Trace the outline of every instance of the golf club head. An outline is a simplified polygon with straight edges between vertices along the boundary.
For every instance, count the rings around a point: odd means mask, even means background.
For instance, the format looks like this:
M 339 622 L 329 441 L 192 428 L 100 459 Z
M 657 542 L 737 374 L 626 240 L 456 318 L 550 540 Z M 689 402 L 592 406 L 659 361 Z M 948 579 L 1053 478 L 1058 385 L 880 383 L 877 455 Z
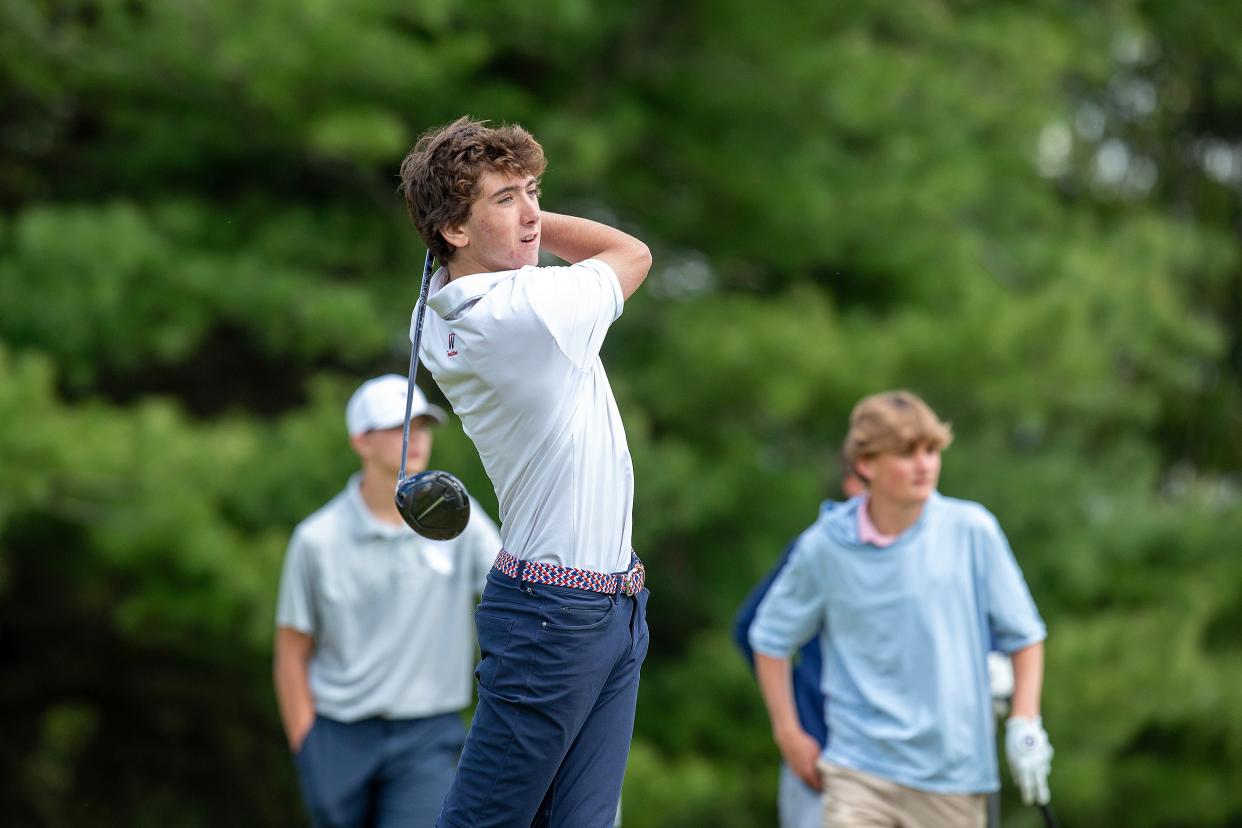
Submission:
M 432 540 L 450 540 L 460 535 L 468 523 L 470 512 L 470 502 L 466 489 L 459 479 L 445 471 L 432 470 L 423 472 L 401 480 L 398 484 L 395 496 L 396 505 L 405 522 L 417 533 Z

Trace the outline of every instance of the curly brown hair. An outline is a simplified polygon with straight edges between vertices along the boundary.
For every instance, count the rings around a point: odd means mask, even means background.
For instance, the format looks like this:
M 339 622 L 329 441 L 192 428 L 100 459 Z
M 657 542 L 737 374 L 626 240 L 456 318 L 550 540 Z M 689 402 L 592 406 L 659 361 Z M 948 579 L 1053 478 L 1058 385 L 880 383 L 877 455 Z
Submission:
M 542 147 L 527 130 L 517 124 L 489 127 L 486 122 L 464 116 L 451 123 L 425 132 L 404 159 L 400 168 L 401 188 L 409 216 L 429 250 L 443 263 L 448 263 L 457 249 L 442 236 L 441 229 L 465 223 L 477 195 L 479 178 L 488 169 L 519 175 L 541 176 L 547 165 Z

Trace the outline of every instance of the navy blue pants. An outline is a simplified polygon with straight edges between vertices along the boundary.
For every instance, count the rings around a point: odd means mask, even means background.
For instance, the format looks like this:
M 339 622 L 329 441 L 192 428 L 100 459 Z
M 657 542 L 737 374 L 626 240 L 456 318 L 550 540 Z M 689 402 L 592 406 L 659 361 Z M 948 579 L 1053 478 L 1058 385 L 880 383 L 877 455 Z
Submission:
M 632 735 L 640 669 L 650 643 L 644 614 L 649 593 L 644 589 L 637 596 L 609 595 L 515 580 L 492 570 L 477 611 L 476 623 L 482 658 L 476 672 L 479 700 L 454 781 L 436 825 L 440 828 L 516 828 L 526 826 L 578 828 L 610 828 L 614 824 Z
M 295 758 L 305 803 L 316 828 L 359 828 L 363 826 L 415 828 L 431 828 L 441 808 L 463 744 L 465 729 L 458 713 L 449 713 L 417 719 L 368 719 L 347 724 L 318 715 Z

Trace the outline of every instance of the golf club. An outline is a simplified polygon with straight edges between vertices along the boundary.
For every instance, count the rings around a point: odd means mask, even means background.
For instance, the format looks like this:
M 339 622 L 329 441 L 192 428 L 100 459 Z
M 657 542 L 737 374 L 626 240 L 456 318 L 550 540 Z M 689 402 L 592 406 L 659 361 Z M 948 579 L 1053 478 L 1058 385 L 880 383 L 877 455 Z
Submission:
M 411 350 L 401 460 L 394 501 L 404 521 L 418 534 L 433 540 L 449 540 L 458 536 L 466 528 L 470 513 L 470 501 L 464 485 L 453 475 L 445 471 L 428 470 L 407 478 L 406 469 L 413 395 L 418 365 L 418 356 L 428 293 L 433 270 L 434 254 L 428 249 L 415 314 L 415 326 Z
M 1059 824 L 1053 811 L 1050 803 L 1046 803 L 1038 806 L 1043 818 L 1046 828 L 1059 828 Z

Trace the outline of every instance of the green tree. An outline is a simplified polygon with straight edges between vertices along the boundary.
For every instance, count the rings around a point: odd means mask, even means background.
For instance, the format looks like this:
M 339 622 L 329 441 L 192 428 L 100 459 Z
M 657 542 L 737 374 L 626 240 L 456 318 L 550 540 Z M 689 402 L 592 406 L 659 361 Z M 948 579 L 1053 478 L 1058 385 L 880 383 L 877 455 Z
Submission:
M 1227 826 L 1242 822 L 1242 795 L 1228 772 L 1242 761 L 1242 721 L 1233 700 L 1242 670 L 1242 561 L 1232 554 L 1242 527 L 1242 274 L 1237 235 L 1242 174 L 1242 12 L 1203 3 L 790 3 L 774 11 L 754 4 L 403 2 L 0 0 L 0 626 L 1 799 L 14 825 L 296 824 L 301 810 L 272 704 L 268 663 L 276 575 L 290 528 L 337 490 L 353 464 L 340 423 L 345 396 L 363 376 L 404 368 L 421 251 L 394 190 L 397 163 L 418 132 L 464 113 L 527 124 L 547 147 L 546 206 L 621 223 L 653 244 L 657 267 L 612 332 L 604 354 L 625 418 L 638 479 L 635 544 L 650 566 L 652 637 L 626 791 L 628 826 L 759 825 L 773 822 L 776 755 L 756 690 L 727 638 L 733 609 L 835 486 L 835 453 L 851 403 L 872 391 L 903 385 L 922 393 L 957 430 L 941 488 L 986 503 L 1005 526 L 1050 628 L 1045 716 L 1057 750 L 1052 789 L 1066 824 Z M 457 471 L 490 508 L 492 491 L 467 440 L 450 426 L 437 437 L 436 464 Z M 1038 825 L 1010 796 L 1006 825 Z

